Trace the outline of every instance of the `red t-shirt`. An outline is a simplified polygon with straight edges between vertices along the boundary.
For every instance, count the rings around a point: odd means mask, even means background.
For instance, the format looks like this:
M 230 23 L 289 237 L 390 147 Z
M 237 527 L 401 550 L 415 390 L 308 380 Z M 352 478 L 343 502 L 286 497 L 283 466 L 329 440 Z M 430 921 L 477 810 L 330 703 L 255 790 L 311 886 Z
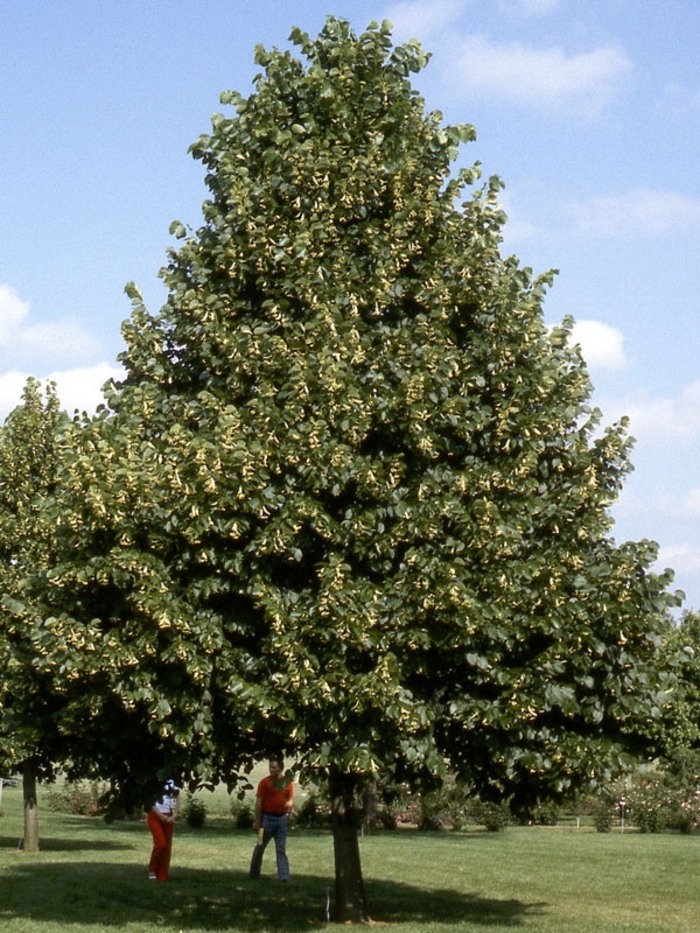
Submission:
M 274 778 L 270 775 L 261 780 L 258 785 L 256 796 L 261 800 L 262 812 L 275 815 L 281 815 L 287 812 L 287 802 L 293 801 L 293 782 L 286 783 L 284 778 Z

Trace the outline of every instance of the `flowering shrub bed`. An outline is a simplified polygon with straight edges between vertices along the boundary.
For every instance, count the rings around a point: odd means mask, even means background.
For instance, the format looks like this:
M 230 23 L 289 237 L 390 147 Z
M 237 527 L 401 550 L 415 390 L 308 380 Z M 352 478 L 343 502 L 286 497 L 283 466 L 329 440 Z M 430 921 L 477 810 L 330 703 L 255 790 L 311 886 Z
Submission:
M 616 822 L 633 826 L 643 833 L 657 833 L 667 830 L 676 830 L 686 834 L 700 827 L 700 753 L 691 751 L 678 755 L 675 759 L 634 775 L 619 783 L 612 791 L 593 799 L 590 804 L 590 811 L 594 817 L 597 829 L 602 832 L 611 831 Z

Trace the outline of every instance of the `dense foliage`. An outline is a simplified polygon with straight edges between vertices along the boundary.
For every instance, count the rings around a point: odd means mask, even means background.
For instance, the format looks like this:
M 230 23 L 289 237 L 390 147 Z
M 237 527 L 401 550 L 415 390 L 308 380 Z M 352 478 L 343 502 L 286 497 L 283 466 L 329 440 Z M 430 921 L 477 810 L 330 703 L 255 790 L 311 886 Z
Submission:
M 149 314 L 132 285 L 133 314 L 125 326 L 127 379 L 108 393 L 109 409 L 73 427 L 71 464 L 62 477 L 56 519 L 64 557 L 50 577 L 35 629 L 40 665 L 65 699 L 66 723 L 108 723 L 111 766 L 127 753 L 131 777 L 156 761 L 202 778 L 228 777 L 253 757 L 283 748 L 309 774 L 330 774 L 340 824 L 358 779 L 379 770 L 410 780 L 443 774 L 447 763 L 488 797 L 517 797 L 524 804 L 603 776 L 649 745 L 650 725 L 666 700 L 656 652 L 668 634 L 669 576 L 649 572 L 657 553 L 651 542 L 616 544 L 608 512 L 631 465 L 624 423 L 601 430 L 599 412 L 589 409 L 590 381 L 567 322 L 550 333 L 543 324 L 542 303 L 551 275 L 537 276 L 500 251 L 499 179 L 478 187 L 479 166 L 450 174 L 460 145 L 474 138 L 471 126 L 444 127 L 439 113 L 429 113 L 409 80 L 427 61 L 417 42 L 394 48 L 387 23 L 356 36 L 345 22 L 329 19 L 318 39 L 291 33 L 306 61 L 276 50 L 255 52 L 262 71 L 249 98 L 227 91 L 221 102 L 231 107 L 193 147 L 210 187 L 202 227 L 193 234 L 177 221 L 170 230 L 183 241 L 162 272 L 169 298 L 159 314 Z M 350 907 L 340 899 L 340 918 L 367 914 L 357 887 Z
M 24 844 L 27 851 L 38 848 L 36 781 L 53 777 L 54 769 L 70 755 L 70 744 L 57 723 L 61 702 L 53 688 L 53 677 L 35 667 L 34 622 L 43 609 L 39 594 L 44 577 L 58 559 L 51 504 L 59 472 L 61 430 L 67 421 L 51 384 L 44 391 L 36 380 L 30 379 L 24 388 L 21 403 L 9 416 L 0 430 L 0 672 L 0 775 L 22 772 L 25 809 Z

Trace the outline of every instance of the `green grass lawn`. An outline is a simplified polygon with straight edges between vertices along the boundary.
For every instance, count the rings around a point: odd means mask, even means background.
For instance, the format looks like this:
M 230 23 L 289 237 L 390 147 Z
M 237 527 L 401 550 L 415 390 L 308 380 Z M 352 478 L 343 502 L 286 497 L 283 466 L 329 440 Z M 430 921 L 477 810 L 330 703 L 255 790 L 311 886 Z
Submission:
M 363 866 L 372 917 L 395 933 L 435 933 L 439 931 L 557 933 L 695 933 L 700 922 L 700 835 L 597 834 L 588 828 L 565 826 L 553 828 L 511 828 L 503 833 L 444 834 L 399 830 L 361 839 Z M 251 883 L 246 873 L 254 839 L 252 832 L 238 831 L 225 816 L 225 804 L 201 831 L 178 825 L 176 830 L 171 879 L 163 885 L 146 880 L 151 837 L 144 822 L 106 824 L 100 819 L 73 817 L 41 809 L 42 851 L 34 856 L 16 849 L 22 830 L 20 788 L 4 788 L 0 826 L 0 933 L 92 933 L 121 930 L 131 933 L 192 933 L 252 931 L 303 933 L 324 927 L 327 893 L 333 896 L 333 842 L 328 832 L 295 831 L 288 842 L 293 879 L 289 886 L 276 882 L 272 849 L 267 852 L 261 881 Z

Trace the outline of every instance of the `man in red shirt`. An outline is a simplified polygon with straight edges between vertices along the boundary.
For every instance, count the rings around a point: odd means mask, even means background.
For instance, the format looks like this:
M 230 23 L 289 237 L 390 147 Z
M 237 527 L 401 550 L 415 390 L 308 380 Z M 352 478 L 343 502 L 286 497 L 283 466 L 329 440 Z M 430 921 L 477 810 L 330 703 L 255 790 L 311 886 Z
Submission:
M 283 761 L 279 759 L 269 759 L 269 775 L 259 782 L 256 794 L 255 815 L 253 827 L 256 831 L 263 830 L 254 849 L 249 872 L 252 879 L 259 879 L 264 852 L 270 840 L 274 837 L 275 843 L 278 879 L 286 883 L 290 878 L 289 862 L 286 854 L 287 818 L 293 807 L 294 788 L 292 782 L 287 779 L 283 773 Z

